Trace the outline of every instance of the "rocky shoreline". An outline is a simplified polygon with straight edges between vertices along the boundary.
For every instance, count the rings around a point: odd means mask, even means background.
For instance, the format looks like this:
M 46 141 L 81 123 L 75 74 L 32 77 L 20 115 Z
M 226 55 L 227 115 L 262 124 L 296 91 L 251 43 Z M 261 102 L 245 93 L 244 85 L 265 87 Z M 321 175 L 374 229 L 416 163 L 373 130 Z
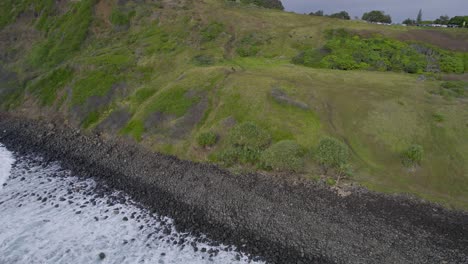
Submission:
M 304 181 L 294 181 L 260 174 L 234 175 L 213 165 L 180 160 L 174 157 L 153 153 L 140 146 L 117 139 L 105 140 L 96 135 L 85 135 L 77 130 L 63 125 L 17 117 L 2 112 L 0 116 L 0 141 L 11 150 L 22 154 L 37 153 L 52 161 L 59 160 L 67 168 L 77 173 L 94 177 L 117 189 L 122 190 L 141 203 L 160 214 L 173 217 L 178 230 L 207 233 L 212 239 L 236 245 L 243 251 L 263 257 L 270 263 L 468 263 L 468 212 L 450 211 L 436 205 L 400 196 L 383 195 L 360 189 L 343 198 L 327 188 Z

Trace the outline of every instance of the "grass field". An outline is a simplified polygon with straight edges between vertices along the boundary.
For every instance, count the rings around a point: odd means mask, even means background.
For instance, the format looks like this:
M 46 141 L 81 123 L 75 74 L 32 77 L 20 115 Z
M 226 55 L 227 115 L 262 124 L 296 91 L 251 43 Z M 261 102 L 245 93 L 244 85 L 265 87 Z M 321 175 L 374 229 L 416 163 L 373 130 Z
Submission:
M 14 106 L 32 114 L 45 115 L 57 109 L 72 122 L 92 131 L 110 119 L 119 129 L 107 132 L 132 138 L 152 149 L 184 158 L 199 161 L 214 161 L 216 155 L 229 147 L 229 133 L 236 124 L 249 121 L 268 131 L 273 142 L 292 139 L 306 150 L 303 177 L 315 179 L 323 174 L 313 154 L 320 139 L 330 135 L 346 143 L 350 149 L 353 172 L 349 179 L 375 190 L 394 193 L 409 193 L 452 207 L 468 209 L 468 110 L 466 97 L 440 96 L 442 82 L 439 74 L 411 74 L 399 72 L 345 71 L 300 66 L 290 63 L 303 49 L 319 49 L 327 42 L 326 31 L 332 29 L 344 29 L 364 36 L 377 33 L 395 40 L 420 42 L 467 57 L 468 31 L 461 29 L 420 30 L 408 27 L 374 25 L 356 21 L 345 21 L 322 17 L 314 17 L 214 0 L 196 1 L 163 1 L 164 9 L 158 4 L 125 4 L 118 6 L 117 1 L 103 0 L 70 4 L 70 12 L 63 8 L 46 17 L 1 21 L 1 25 L 7 24 L 0 34 L 10 34 L 31 28 L 41 21 L 49 29 L 29 43 L 1 42 L 3 53 L 11 52 L 4 68 L 16 73 L 22 85 L 16 91 L 24 91 L 21 97 L 17 93 L 5 94 L 3 108 Z M 402 165 L 401 153 L 414 143 L 424 147 L 424 157 L 419 167 L 409 168 Z M 200 147 L 197 142 L 198 135 L 205 132 L 215 132 L 218 138 L 214 147 Z M 65 47 L 60 35 L 73 39 L 73 48 Z M 117 112 L 129 113 L 130 119 L 112 117 Z M 20 53 L 12 52 L 20 47 L 24 50 Z M 280 92 L 283 99 L 279 100 L 275 92 Z M 51 47 L 50 52 L 44 53 L 45 47 Z M 248 165 L 246 170 L 258 169 Z

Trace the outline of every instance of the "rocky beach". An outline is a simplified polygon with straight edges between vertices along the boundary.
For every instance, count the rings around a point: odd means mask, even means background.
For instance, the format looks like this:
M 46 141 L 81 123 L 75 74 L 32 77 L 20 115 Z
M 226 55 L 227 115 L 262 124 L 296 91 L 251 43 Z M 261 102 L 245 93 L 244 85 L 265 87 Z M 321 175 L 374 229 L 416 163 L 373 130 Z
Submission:
M 85 133 L 62 124 L 24 118 L 7 114 L 0 114 L 0 142 L 17 156 L 38 155 L 42 158 L 42 163 L 59 162 L 62 168 L 71 170 L 73 174 L 91 178 L 107 188 L 107 192 L 119 191 L 151 212 L 173 219 L 174 230 L 198 237 L 204 233 L 211 241 L 232 245 L 255 260 L 263 260 L 270 263 L 468 263 L 468 213 L 449 209 L 406 196 L 380 194 L 356 187 L 352 189 L 350 195 L 343 197 L 328 187 L 313 182 L 292 177 L 288 179 L 260 174 L 235 175 L 213 165 L 180 160 L 174 157 L 151 152 L 142 146 L 117 138 L 108 138 L 95 134 Z

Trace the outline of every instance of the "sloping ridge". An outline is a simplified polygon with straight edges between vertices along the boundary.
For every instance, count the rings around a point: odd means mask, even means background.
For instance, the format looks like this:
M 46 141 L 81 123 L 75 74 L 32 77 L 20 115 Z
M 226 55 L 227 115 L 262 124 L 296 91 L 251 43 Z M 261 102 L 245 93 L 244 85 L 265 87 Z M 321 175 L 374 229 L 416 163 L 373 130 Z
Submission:
M 173 157 L 150 152 L 139 146 L 116 139 L 105 140 L 96 135 L 85 135 L 74 129 L 61 125 L 0 114 L 0 141 L 10 149 L 19 153 L 38 153 L 50 160 L 61 160 L 64 166 L 82 175 L 92 176 L 118 189 L 122 189 L 139 201 L 160 213 L 174 218 L 180 230 L 206 233 L 212 238 L 236 245 L 250 253 L 261 256 L 271 263 L 430 263 L 466 263 L 468 256 L 468 214 L 464 212 L 450 211 L 429 203 L 424 203 L 400 196 L 389 196 L 358 189 L 344 199 L 325 187 L 300 180 L 296 181 L 257 174 L 245 175 L 233 175 L 212 165 L 183 161 Z

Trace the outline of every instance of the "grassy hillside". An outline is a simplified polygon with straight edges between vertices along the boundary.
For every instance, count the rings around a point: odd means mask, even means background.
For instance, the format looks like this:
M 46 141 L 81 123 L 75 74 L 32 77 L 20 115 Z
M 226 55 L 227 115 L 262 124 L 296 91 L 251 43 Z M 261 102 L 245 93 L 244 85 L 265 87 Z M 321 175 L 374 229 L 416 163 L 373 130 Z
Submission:
M 93 0 L 69 1 L 59 5 L 52 1 L 23 1 L 3 1 L 0 25 L 0 90 L 2 108 L 39 116 L 64 116 L 71 123 L 88 130 L 131 138 L 152 149 L 191 160 L 217 162 L 236 171 L 259 170 L 288 177 L 292 173 L 315 180 L 322 179 L 332 185 L 344 175 L 347 179 L 343 182 L 357 182 L 377 191 L 409 193 L 454 207 L 468 209 L 468 110 L 467 105 L 468 31 L 461 29 L 425 30 L 394 26 L 384 26 L 283 12 L 230 1 L 213 0 L 197 1 L 166 1 L 139 3 L 133 1 Z M 344 143 L 350 154 L 349 162 L 328 170 L 320 158 L 320 140 L 326 137 L 333 137 Z M 422 160 L 405 167 L 401 156 L 411 145 L 422 146 L 424 152 Z M 288 167 L 279 161 L 289 157 L 294 167 Z M 357 54 L 356 50 L 366 50 L 369 55 Z

